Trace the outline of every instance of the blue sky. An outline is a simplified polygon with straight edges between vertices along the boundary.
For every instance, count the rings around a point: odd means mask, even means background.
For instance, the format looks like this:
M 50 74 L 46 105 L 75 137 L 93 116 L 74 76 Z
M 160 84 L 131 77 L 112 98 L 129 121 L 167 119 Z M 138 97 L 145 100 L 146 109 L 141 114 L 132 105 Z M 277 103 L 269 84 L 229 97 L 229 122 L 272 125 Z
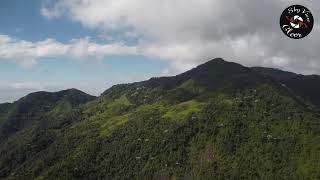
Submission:
M 111 86 L 115 84 L 144 80 L 154 76 L 160 76 L 161 72 L 169 64 L 165 61 L 162 61 L 155 58 L 149 58 L 138 55 L 118 55 L 116 56 L 110 56 L 97 60 L 76 60 L 66 57 L 40 58 L 36 64 L 31 67 L 24 67 L 10 60 L 0 60 L 0 99 L 0 103 L 15 100 L 31 92 L 39 90 L 55 91 L 70 88 L 77 88 L 93 95 L 98 95 Z M 52 38 L 63 43 L 67 43 L 72 39 L 76 39 L 84 37 L 90 37 L 97 42 L 104 42 L 105 40 L 99 38 L 103 31 L 85 28 L 78 23 L 63 19 L 48 19 L 41 15 L 40 11 L 43 1 L 37 0 L 28 1 L 16 0 L 5 0 L 0 2 L 0 33 L 14 38 L 32 42 L 42 41 L 48 38 Z
M 38 41 L 43 40 L 49 37 L 57 39 L 59 41 L 66 42 L 73 38 L 79 38 L 87 36 L 95 37 L 95 36 L 99 35 L 99 32 L 93 30 L 89 30 L 84 28 L 78 23 L 73 22 L 66 19 L 53 19 L 49 20 L 41 15 L 40 10 L 42 5 L 44 1 L 40 0 L 25 1 L 21 0 L 4 0 L 0 2 L 1 8 L 0 14 L 1 28 L 0 26 L 1 33 L 17 37 L 24 40 L 33 41 Z
M 248 66 L 261 66 L 272 67 L 304 74 L 320 74 L 320 51 L 316 48 L 320 46 L 320 27 L 318 19 L 320 15 L 320 1 L 300 0 L 270 0 L 266 1 L 244 0 L 149 0 L 0 0 L 0 102 L 11 102 L 31 92 L 43 90 L 48 91 L 55 91 L 71 88 L 77 88 L 93 95 L 98 95 L 111 86 L 115 84 L 145 80 L 155 76 L 172 75 L 180 73 L 216 57 L 221 57 L 228 61 L 232 61 Z M 298 40 L 292 40 L 284 35 L 279 26 L 279 19 L 283 10 L 293 4 L 302 4 L 311 10 L 315 20 L 313 31 L 305 38 Z

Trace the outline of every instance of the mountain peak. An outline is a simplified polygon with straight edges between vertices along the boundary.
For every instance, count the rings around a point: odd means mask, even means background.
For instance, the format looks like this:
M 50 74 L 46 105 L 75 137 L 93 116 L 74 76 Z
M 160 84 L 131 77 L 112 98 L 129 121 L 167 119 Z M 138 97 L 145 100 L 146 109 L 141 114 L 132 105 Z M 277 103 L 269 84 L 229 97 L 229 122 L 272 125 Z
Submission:
M 215 58 L 204 63 L 191 70 L 186 72 L 186 73 L 191 72 L 208 71 L 208 70 L 218 72 L 230 73 L 234 72 L 245 71 L 249 69 L 239 64 L 233 62 L 225 61 L 224 59 L 220 58 Z
M 208 61 L 202 64 L 204 64 L 219 63 L 232 63 L 228 61 L 227 61 L 222 58 L 218 57 L 219 58 L 215 58 Z
M 212 80 L 212 78 L 214 78 L 231 76 L 234 74 L 250 73 L 250 69 L 239 64 L 231 62 L 225 61 L 224 59 L 220 58 L 215 58 L 188 71 L 177 76 L 181 76 L 190 79 L 190 78 L 203 80 L 206 79 Z
M 58 93 L 67 95 L 72 94 L 77 94 L 85 96 L 90 96 L 95 97 L 93 96 L 88 94 L 82 91 L 75 88 L 71 88 L 71 89 L 62 90 L 62 91 L 55 92 L 53 93 Z
M 246 67 L 238 63 L 224 60 L 223 58 L 215 58 L 207 62 L 202 65 L 219 65 L 223 66 L 222 65 L 226 66 L 235 67 L 242 68 L 246 68 Z
M 46 113 L 51 111 L 60 105 L 66 103 L 72 108 L 77 107 L 81 104 L 88 102 L 94 99 L 95 97 L 87 94 L 79 90 L 75 89 L 68 89 L 63 91 L 55 92 L 49 92 L 41 91 L 32 93 L 16 101 L 11 104 L 4 104 L 0 106 L 0 122 L 1 120 L 1 113 L 7 115 L 2 121 L 3 123 L 0 129 L 0 141 L 10 135 L 20 130 L 31 126 L 35 122 L 36 118 Z
M 84 92 L 74 88 L 70 88 L 72 89 L 68 89 L 55 92 L 41 91 L 31 93 L 27 95 L 19 100 L 18 101 L 26 99 L 35 99 L 42 98 L 46 97 L 46 98 L 50 97 L 54 97 L 58 98 L 58 99 L 75 95 L 78 95 L 88 97 L 90 100 L 90 97 L 93 98 L 95 97 L 85 93 Z

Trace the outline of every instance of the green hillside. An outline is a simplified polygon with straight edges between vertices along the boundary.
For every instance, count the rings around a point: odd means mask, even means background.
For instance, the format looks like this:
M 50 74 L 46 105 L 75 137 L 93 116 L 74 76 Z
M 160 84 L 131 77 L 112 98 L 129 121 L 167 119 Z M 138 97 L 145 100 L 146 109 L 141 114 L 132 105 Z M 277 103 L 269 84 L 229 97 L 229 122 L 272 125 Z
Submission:
M 0 106 L 0 141 L 15 133 L 25 129 L 31 126 L 36 123 L 44 122 L 43 120 L 43 116 L 48 113 L 48 114 L 56 112 L 57 114 L 61 114 L 66 113 L 81 104 L 85 103 L 94 99 L 94 97 L 86 94 L 78 90 L 74 89 L 70 89 L 55 93 L 45 92 L 38 92 L 30 94 L 11 104 L 10 103 L 2 104 Z
M 320 117 L 314 107 L 318 105 L 309 99 L 311 95 L 302 93 L 298 95 L 275 79 L 253 69 L 219 59 L 215 59 L 175 77 L 152 78 L 146 81 L 129 84 L 116 85 L 105 91 L 100 97 L 96 98 L 75 90 L 52 93 L 35 93 L 27 96 L 12 104 L 0 105 L 1 142 L 0 147 L 0 179 L 7 179 L 320 179 Z
M 283 71 L 277 69 L 258 67 L 253 67 L 252 70 L 263 75 L 271 78 L 282 85 L 283 86 L 291 90 L 296 95 L 301 97 L 306 100 L 311 102 L 320 109 L 320 76 L 318 75 L 304 75 Z

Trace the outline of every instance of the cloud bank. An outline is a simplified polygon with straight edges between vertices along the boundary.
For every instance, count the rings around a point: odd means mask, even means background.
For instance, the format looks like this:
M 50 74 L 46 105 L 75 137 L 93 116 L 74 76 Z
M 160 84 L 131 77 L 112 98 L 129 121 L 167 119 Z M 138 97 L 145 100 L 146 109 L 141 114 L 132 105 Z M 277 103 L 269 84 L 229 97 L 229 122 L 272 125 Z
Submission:
M 315 73 L 320 74 L 320 51 L 317 50 L 320 45 L 320 27 L 317 23 L 317 18 L 320 14 L 320 2 L 306 0 L 297 2 L 286 0 L 257 1 L 253 0 L 231 0 L 227 1 L 221 0 L 126 0 L 46 0 L 39 12 L 48 19 L 59 18 L 67 18 L 71 21 L 80 23 L 86 28 L 103 31 L 107 35 L 118 34 L 120 41 L 107 44 L 92 42 L 90 38 L 74 39 L 67 43 L 62 43 L 50 38 L 36 42 L 25 41 L 4 35 L 0 35 L 0 59 L 13 60 L 24 66 L 29 67 L 42 58 L 59 57 L 66 57 L 72 59 L 101 59 L 111 55 L 141 55 L 169 61 L 172 67 L 162 72 L 182 72 L 196 65 L 215 57 L 222 57 L 229 61 L 233 61 L 250 66 L 266 66 L 280 68 L 301 73 L 310 74 Z M 293 40 L 286 37 L 279 28 L 279 18 L 284 8 L 296 3 L 307 6 L 313 13 L 315 20 L 315 26 L 313 32 L 307 37 L 300 40 Z M 131 38 L 136 38 L 136 43 L 125 43 Z
M 132 47 L 126 46 L 120 43 L 108 44 L 99 44 L 91 42 L 89 38 L 77 39 L 72 40 L 68 43 L 64 44 L 53 39 L 47 39 L 42 41 L 34 42 L 26 41 L 17 39 L 4 35 L 0 35 L 0 59 L 5 60 L 13 60 L 20 64 L 24 66 L 29 67 L 35 64 L 38 60 L 42 58 L 59 57 L 67 57 L 73 59 L 86 59 L 93 58 L 100 59 L 107 56 L 111 55 L 136 54 L 136 48 Z
M 222 57 L 228 60 L 234 61 L 251 66 L 271 66 L 308 74 L 313 73 L 320 73 L 320 62 L 319 58 L 320 53 L 317 49 L 320 44 L 320 29 L 317 20 L 319 16 L 320 2 L 316 1 L 269 0 L 267 1 L 245 0 L 173 0 L 97 0 L 93 1 L 85 0 L 57 0 L 46 2 L 41 10 L 43 16 L 50 18 L 68 18 L 73 21 L 81 23 L 84 27 L 103 30 L 107 33 L 116 32 L 128 33 L 137 35 L 139 40 L 136 46 L 144 49 L 139 52 L 145 55 L 159 57 L 170 61 L 173 69 L 182 71 L 213 57 Z M 313 31 L 308 37 L 301 40 L 292 40 L 283 35 L 279 27 L 279 19 L 282 12 L 286 7 L 296 3 L 304 5 L 311 10 L 315 18 L 315 26 Z

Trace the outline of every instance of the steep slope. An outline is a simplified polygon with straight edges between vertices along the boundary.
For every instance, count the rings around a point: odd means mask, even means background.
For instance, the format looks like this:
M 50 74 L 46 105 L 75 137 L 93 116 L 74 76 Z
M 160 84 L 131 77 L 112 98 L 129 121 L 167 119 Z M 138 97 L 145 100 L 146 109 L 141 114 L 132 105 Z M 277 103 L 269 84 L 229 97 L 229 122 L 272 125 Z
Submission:
M 215 59 L 187 72 L 173 77 L 153 78 L 147 81 L 114 86 L 103 93 L 100 97 L 67 112 L 57 111 L 45 113 L 41 122 L 26 130 L 10 137 L 0 148 L 0 177 L 11 179 L 146 179 L 300 179 L 320 179 L 320 131 L 319 116 L 310 109 L 287 89 L 272 79 L 243 66 L 220 59 Z M 73 123 L 58 123 L 68 121 Z
M 320 109 L 320 76 L 318 75 L 304 75 L 283 71 L 276 69 L 270 68 L 256 67 L 251 68 L 256 72 L 269 77 L 280 83 L 284 86 L 290 89 L 296 94 L 311 102 Z

